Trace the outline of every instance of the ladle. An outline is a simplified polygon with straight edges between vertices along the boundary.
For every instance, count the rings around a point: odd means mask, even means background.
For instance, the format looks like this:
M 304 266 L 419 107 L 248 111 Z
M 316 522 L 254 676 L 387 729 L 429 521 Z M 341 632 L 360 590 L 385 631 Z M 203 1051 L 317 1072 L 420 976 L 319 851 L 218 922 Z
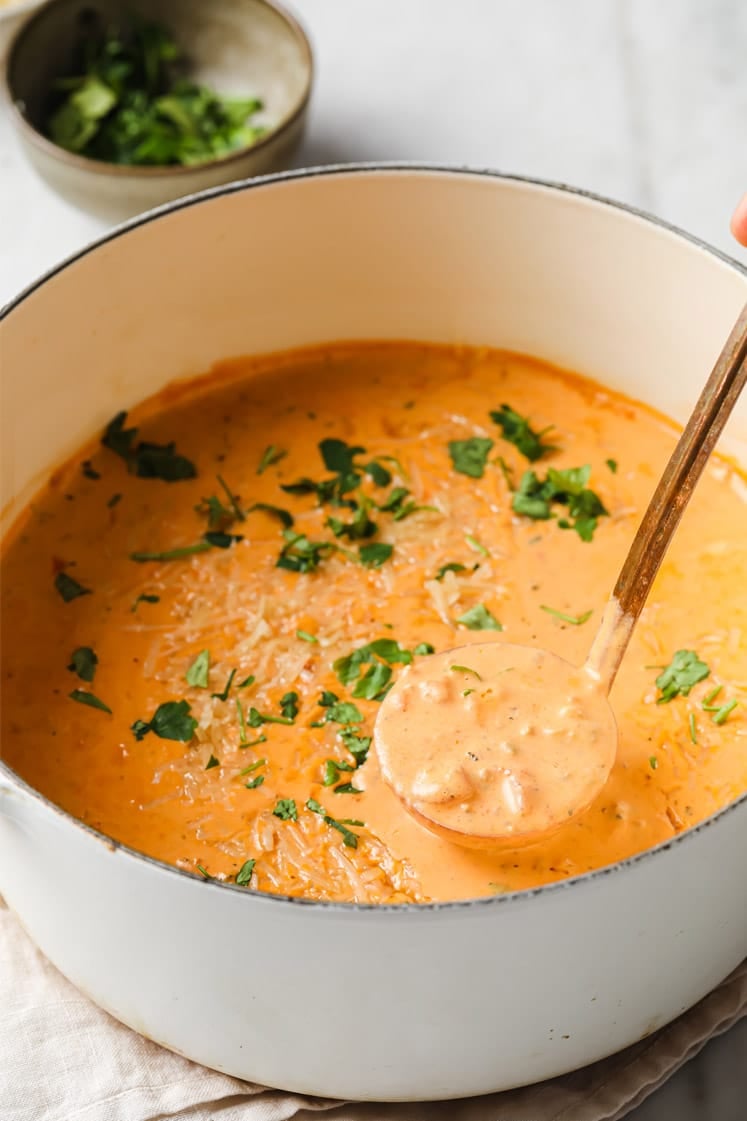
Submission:
M 745 305 L 720 355 L 657 486 L 618 577 L 585 663 L 580 668 L 547 651 L 498 641 L 475 643 L 424 658 L 407 668 L 381 704 L 374 730 L 374 744 L 382 774 L 411 814 L 432 830 L 461 845 L 490 848 L 534 843 L 583 812 L 599 794 L 613 766 L 617 749 L 617 728 L 608 696 L 658 569 L 709 456 L 747 380 L 747 309 Z

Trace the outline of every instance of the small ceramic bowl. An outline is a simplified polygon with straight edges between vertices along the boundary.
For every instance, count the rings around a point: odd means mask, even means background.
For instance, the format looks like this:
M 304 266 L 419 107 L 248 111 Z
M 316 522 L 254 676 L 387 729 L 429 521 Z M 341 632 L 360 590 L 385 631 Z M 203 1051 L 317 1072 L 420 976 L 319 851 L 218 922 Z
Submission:
M 163 203 L 208 187 L 282 168 L 302 136 L 312 83 L 313 61 L 309 40 L 296 20 L 271 0 L 115 0 L 50 0 L 23 25 L 10 45 L 5 64 L 5 79 L 13 118 L 22 147 L 36 170 L 57 192 L 74 205 L 109 220 L 119 220 Z M 123 166 L 91 159 L 62 149 L 43 134 L 42 127 L 52 83 L 70 71 L 72 53 L 79 36 L 80 19 L 94 12 L 105 26 L 115 25 L 131 13 L 168 27 L 190 62 L 190 76 L 223 94 L 259 96 L 265 107 L 252 121 L 264 125 L 268 131 L 252 146 L 193 166 Z

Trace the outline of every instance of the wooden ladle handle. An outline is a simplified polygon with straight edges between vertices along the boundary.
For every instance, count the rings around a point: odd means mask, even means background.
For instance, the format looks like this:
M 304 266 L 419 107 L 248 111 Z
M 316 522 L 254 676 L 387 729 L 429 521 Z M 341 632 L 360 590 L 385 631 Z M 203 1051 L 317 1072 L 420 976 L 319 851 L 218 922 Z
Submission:
M 600 629 L 595 639 L 586 664 L 594 675 L 611 688 L 634 626 L 644 605 L 663 558 L 713 448 L 747 381 L 747 304 L 745 304 L 726 342 L 657 486 L 618 577 Z

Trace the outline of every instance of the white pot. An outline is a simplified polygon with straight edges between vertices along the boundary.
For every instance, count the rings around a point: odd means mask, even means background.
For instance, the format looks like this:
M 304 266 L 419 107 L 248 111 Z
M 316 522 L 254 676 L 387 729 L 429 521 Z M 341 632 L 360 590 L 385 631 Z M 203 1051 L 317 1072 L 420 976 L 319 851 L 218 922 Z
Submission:
M 43 951 L 82 991 L 135 1030 L 209 1066 L 261 1083 L 323 1095 L 385 1100 L 454 1097 L 502 1089 L 563 1073 L 622 1048 L 668 1022 L 714 987 L 747 954 L 747 796 L 664 846 L 575 880 L 503 897 L 429 906 L 381 907 L 310 903 L 202 881 L 116 845 L 53 806 L 0 763 L 0 890 Z M 2 477 L 8 518 L 57 464 L 105 424 L 114 413 L 223 357 L 341 338 L 409 338 L 505 346 L 579 370 L 683 419 L 747 295 L 746 271 L 700 244 L 637 213 L 565 188 L 487 174 L 412 167 L 362 167 L 303 172 L 229 187 L 164 209 L 117 230 L 27 291 L 8 311 L 2 330 Z M 743 401 L 722 444 L 747 461 L 747 401 Z

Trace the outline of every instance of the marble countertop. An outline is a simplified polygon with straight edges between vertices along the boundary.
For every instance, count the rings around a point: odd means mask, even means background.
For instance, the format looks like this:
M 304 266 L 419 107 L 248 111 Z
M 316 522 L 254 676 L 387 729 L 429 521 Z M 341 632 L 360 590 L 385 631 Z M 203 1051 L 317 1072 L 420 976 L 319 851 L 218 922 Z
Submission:
M 294 7 L 310 32 L 316 52 L 317 78 L 307 135 L 294 166 L 377 159 L 410 159 L 481 166 L 566 182 L 634 204 L 684 228 L 747 264 L 747 252 L 734 244 L 727 229 L 731 211 L 747 186 L 747 66 L 747 4 L 740 0 L 563 0 L 355 0 L 295 0 Z M 0 302 L 10 298 L 37 275 L 102 232 L 105 225 L 59 200 L 24 162 L 4 111 L 0 119 Z M 741 1121 L 747 1096 L 747 1020 L 710 1046 L 631 1116 L 636 1121 Z

